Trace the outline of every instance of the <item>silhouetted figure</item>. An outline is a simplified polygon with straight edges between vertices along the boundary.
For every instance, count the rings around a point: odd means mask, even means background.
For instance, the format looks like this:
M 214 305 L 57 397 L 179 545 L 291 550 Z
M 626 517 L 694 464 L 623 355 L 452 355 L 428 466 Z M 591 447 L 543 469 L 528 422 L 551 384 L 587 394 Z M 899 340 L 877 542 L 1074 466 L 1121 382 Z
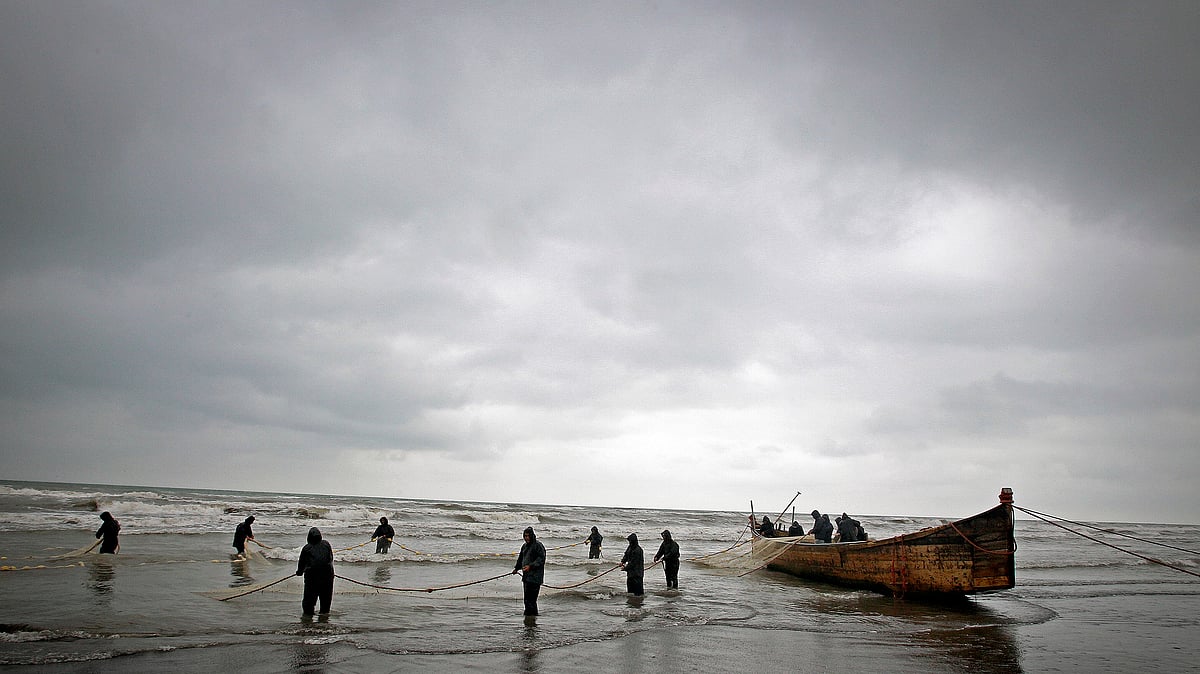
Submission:
M 840 542 L 854 542 L 858 540 L 858 534 L 860 525 L 858 521 L 843 513 L 841 517 L 837 518 L 838 523 L 837 527 L 840 538 Z
M 538 616 L 537 599 L 544 580 L 544 568 L 546 557 L 546 551 L 543 544 L 537 540 L 532 527 L 527 527 L 523 532 L 524 542 L 516 560 L 512 574 L 522 572 L 522 581 L 524 593 L 524 616 Z
M 678 543 L 674 541 L 669 530 L 664 530 L 661 534 L 663 541 L 654 558 L 655 562 L 663 559 L 667 588 L 678 588 L 678 573 L 680 562 L 680 553 Z
M 120 530 L 120 523 L 107 511 L 103 511 L 100 515 L 102 523 L 94 536 L 98 539 L 103 539 L 100 546 L 99 553 L 106 554 L 116 554 L 119 548 L 118 533 Z
M 765 538 L 775 537 L 775 531 L 774 526 L 769 517 L 764 515 L 759 530 L 761 536 Z
M 788 530 L 788 536 L 804 536 L 804 531 L 802 525 L 801 526 L 797 520 L 793 520 Z
M 236 549 L 239 556 L 245 557 L 245 540 L 255 540 L 252 530 L 252 525 L 256 518 L 252 514 L 236 527 L 232 546 Z
M 320 614 L 329 614 L 332 597 L 334 580 L 333 551 L 329 543 L 323 539 L 318 527 L 312 527 L 309 531 L 306 544 L 301 551 L 295 576 L 304 575 L 304 592 L 302 602 L 303 615 L 312 616 L 317 600 L 320 599 Z
M 584 542 L 590 544 L 589 553 L 589 559 L 599 559 L 601 552 L 601 545 L 603 537 L 599 532 L 597 527 L 593 526 L 590 533 Z
M 387 553 L 389 549 L 395 534 L 393 527 L 389 525 L 387 517 L 381 517 L 379 525 L 372 535 L 372 539 L 377 542 L 376 554 L 382 554 Z
M 824 515 L 815 510 L 811 513 L 814 518 L 814 525 L 811 532 L 817 542 L 830 543 L 834 532 L 834 528 L 827 515 Z
M 629 545 L 624 553 L 620 564 L 627 574 L 627 591 L 635 596 L 642 596 L 644 592 L 643 584 L 644 574 L 644 554 L 642 549 L 639 545 L 636 533 L 631 533 L 627 538 Z

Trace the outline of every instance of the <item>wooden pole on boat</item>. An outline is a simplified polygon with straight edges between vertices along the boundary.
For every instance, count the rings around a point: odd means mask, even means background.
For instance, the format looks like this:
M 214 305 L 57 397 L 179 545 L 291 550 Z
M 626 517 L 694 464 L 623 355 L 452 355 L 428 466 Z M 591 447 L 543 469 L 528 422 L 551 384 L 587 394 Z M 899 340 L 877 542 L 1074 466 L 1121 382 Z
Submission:
M 801 493 L 800 491 L 797 491 L 795 496 L 789 502 L 781 512 L 776 519 L 776 524 L 780 521 L 784 515 Z

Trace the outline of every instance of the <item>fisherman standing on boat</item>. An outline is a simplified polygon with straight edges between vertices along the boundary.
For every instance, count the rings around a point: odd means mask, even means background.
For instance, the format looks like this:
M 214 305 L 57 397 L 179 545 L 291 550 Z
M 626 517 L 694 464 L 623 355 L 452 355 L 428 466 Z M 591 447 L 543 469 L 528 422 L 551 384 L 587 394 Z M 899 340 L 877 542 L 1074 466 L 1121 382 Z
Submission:
M 831 542 L 833 531 L 833 526 L 827 515 L 822 515 L 818 510 L 813 510 L 811 514 L 814 519 L 814 525 L 811 532 L 817 542 L 827 543 Z
M 119 548 L 118 535 L 120 528 L 120 523 L 107 511 L 103 511 L 100 515 L 102 523 L 94 536 L 98 539 L 103 539 L 99 551 L 102 554 L 116 554 Z
M 601 552 L 601 545 L 603 538 L 596 526 L 592 526 L 588 537 L 583 541 L 590 544 L 589 553 L 589 559 L 599 559 Z
M 631 533 L 627 538 L 629 544 L 620 563 L 621 568 L 627 572 L 627 591 L 634 596 L 642 596 L 644 592 L 643 582 L 644 574 L 644 554 L 642 549 L 639 545 L 636 533 Z
M 664 530 L 661 534 L 663 541 L 654 558 L 655 562 L 663 559 L 667 589 L 678 589 L 678 573 L 680 561 L 680 555 L 678 543 L 674 541 L 669 530 Z
M 837 526 L 840 542 L 854 542 L 858 540 L 858 533 L 860 526 L 858 521 L 843 513 L 841 517 L 837 518 L 838 526 Z
M 544 545 L 537 539 L 532 527 L 526 527 L 523 532 L 524 543 L 518 555 L 512 574 L 522 573 L 522 581 L 524 593 L 524 616 L 538 616 L 537 598 L 544 580 L 544 568 L 546 557 L 546 551 Z
M 760 535 L 765 538 L 775 537 L 775 532 L 774 525 L 768 516 L 764 515 L 762 522 L 759 528 Z
M 389 524 L 387 517 L 381 517 L 379 525 L 374 532 L 371 539 L 377 542 L 376 554 L 387 554 L 395 534 L 393 527 Z

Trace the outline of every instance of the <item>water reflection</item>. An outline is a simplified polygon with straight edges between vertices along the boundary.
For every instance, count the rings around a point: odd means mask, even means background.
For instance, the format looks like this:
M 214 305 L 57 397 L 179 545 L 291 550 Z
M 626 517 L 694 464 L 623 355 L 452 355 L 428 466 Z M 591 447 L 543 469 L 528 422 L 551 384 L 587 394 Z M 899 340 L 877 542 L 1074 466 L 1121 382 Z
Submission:
M 113 564 L 109 559 L 101 558 L 92 562 L 88 568 L 88 578 L 86 585 L 101 603 L 106 604 L 110 603 L 114 588 L 115 572 Z
M 957 670 L 983 674 L 1018 673 L 1023 671 L 1020 662 L 1021 652 L 1017 642 L 1012 619 L 973 599 L 963 598 L 941 601 L 897 600 L 885 597 L 862 596 L 858 605 L 864 619 L 879 620 L 908 635 L 910 642 L 925 649 L 927 654 L 946 662 Z
M 235 588 L 248 586 L 254 584 L 255 580 L 249 571 L 249 565 L 244 561 L 231 561 L 230 573 L 233 578 L 229 586 Z
M 381 564 L 376 567 L 373 572 L 372 577 L 375 584 L 389 584 L 392 577 L 392 571 L 390 566 Z
M 538 659 L 539 650 L 538 641 L 537 616 L 524 616 L 524 623 L 525 627 L 521 634 L 520 639 L 521 650 L 520 671 L 525 672 L 535 672 L 540 670 Z
M 329 664 L 326 653 L 326 645 L 310 643 L 303 640 L 296 644 L 291 659 L 291 667 L 294 671 L 315 674 L 325 672 L 325 666 Z

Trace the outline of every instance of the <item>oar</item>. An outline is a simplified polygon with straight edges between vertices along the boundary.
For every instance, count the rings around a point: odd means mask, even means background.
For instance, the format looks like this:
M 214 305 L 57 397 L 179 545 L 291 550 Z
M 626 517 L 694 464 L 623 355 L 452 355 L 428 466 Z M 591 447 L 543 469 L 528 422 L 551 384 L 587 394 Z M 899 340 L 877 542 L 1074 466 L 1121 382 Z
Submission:
M 776 521 L 777 523 L 781 520 L 783 516 L 792 505 L 796 499 L 802 493 L 798 490 L 796 494 L 789 502 L 781 512 Z

